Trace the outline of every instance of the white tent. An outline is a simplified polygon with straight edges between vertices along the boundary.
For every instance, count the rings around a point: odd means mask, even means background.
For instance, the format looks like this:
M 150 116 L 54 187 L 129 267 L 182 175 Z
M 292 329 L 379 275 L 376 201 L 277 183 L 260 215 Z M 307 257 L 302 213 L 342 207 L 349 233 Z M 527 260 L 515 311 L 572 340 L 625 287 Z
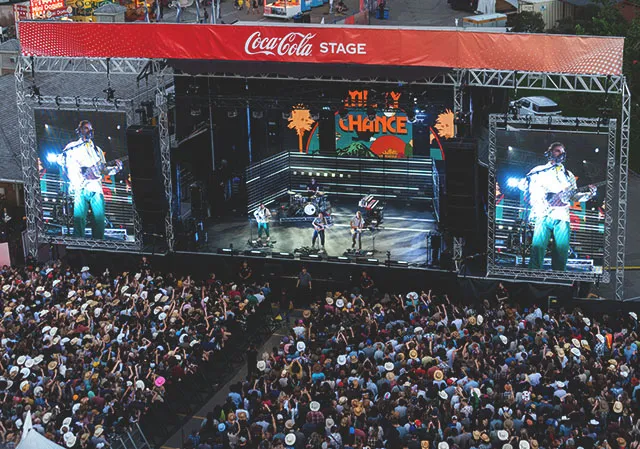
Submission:
M 21 440 L 15 449 L 65 449 L 65 448 L 49 440 L 39 433 L 33 428 L 31 414 L 29 410 L 23 426 L 23 432 Z

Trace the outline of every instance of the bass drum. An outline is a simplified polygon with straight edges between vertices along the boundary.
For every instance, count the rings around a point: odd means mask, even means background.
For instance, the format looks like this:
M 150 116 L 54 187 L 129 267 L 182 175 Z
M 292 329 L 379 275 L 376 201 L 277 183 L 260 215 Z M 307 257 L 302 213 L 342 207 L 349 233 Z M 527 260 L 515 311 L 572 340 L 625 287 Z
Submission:
M 316 214 L 317 209 L 315 205 L 312 203 L 310 202 L 306 204 L 305 203 L 304 210 L 305 215 L 310 216 L 315 216 Z

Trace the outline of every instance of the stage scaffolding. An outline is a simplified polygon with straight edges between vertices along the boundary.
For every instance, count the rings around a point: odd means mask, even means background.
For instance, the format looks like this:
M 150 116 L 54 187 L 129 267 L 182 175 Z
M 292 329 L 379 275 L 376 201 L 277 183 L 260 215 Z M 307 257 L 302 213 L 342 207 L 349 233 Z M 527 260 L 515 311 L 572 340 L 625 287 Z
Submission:
M 39 98 L 30 94 L 30 87 L 24 76 L 30 73 L 63 73 L 129 75 L 137 76 L 145 74 L 155 74 L 154 103 L 158 110 L 166 194 L 171 205 L 172 199 L 170 169 L 170 145 L 166 122 L 166 90 L 168 79 L 175 75 L 171 67 L 161 60 L 114 58 L 37 57 L 21 56 L 15 70 L 21 146 L 21 158 L 25 183 L 25 201 L 27 213 L 27 251 L 32 254 L 36 253 L 42 232 L 41 212 L 36 155 L 34 149 L 36 144 L 33 109 Z M 619 177 L 615 267 L 616 299 L 624 299 L 624 268 L 629 140 L 631 96 L 624 76 L 549 73 L 482 69 L 452 69 L 423 79 L 406 81 L 412 85 L 452 86 L 454 95 L 454 114 L 464 113 L 464 98 L 467 87 L 482 87 L 567 92 L 577 92 L 621 95 Z M 404 80 L 371 76 L 354 79 L 332 76 L 291 76 L 269 73 L 250 75 L 241 75 L 234 73 L 218 72 L 196 75 L 205 77 L 224 78 L 300 80 L 324 82 L 352 82 L 374 84 L 398 83 Z M 74 109 L 90 105 L 99 111 L 101 107 L 110 108 L 104 100 L 80 99 L 79 106 L 74 103 L 68 106 Z M 172 207 L 170 207 L 166 219 L 166 236 L 168 248 L 173 248 Z M 61 97 L 47 97 L 47 101 L 57 100 L 63 105 Z M 73 245 L 78 246 L 78 241 L 74 239 Z M 107 242 L 97 242 L 101 245 Z
M 605 208 L 604 225 L 603 265 L 605 269 L 602 273 L 584 272 L 562 272 L 542 270 L 532 270 L 526 267 L 519 267 L 503 266 L 497 262 L 496 239 L 496 194 L 497 152 L 496 132 L 498 128 L 505 129 L 510 126 L 526 130 L 530 126 L 551 131 L 570 130 L 607 134 L 608 143 L 607 154 L 605 203 L 609 205 L 614 204 L 614 193 L 616 177 L 616 136 L 617 120 L 611 118 L 604 123 L 602 119 L 592 118 L 551 116 L 547 117 L 540 117 L 530 116 L 514 118 L 512 114 L 492 114 L 489 118 L 489 142 L 488 199 L 489 203 L 488 212 L 487 271 L 489 276 L 499 278 L 529 280 L 527 279 L 566 281 L 576 280 L 610 282 L 610 274 L 606 269 L 610 264 L 610 252 L 611 228 L 613 224 L 613 212 L 610 207 Z

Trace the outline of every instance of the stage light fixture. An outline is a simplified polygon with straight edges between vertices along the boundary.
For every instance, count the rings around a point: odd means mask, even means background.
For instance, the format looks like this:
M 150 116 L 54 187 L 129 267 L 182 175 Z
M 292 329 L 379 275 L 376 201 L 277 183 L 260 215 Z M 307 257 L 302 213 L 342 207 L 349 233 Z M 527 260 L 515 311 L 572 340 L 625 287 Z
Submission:
M 109 102 L 113 102 L 115 99 L 115 91 L 109 84 L 108 87 L 102 91 L 106 94 L 106 100 Z
M 334 174 L 333 172 L 331 175 L 332 178 L 335 178 L 336 176 L 335 172 Z
M 294 176 L 297 175 L 297 171 L 293 171 L 293 174 Z
M 514 148 L 512 146 L 508 146 L 508 151 L 513 151 Z
M 51 163 L 55 163 L 57 160 L 58 155 L 56 153 L 50 152 L 52 153 L 48 153 L 46 157 L 47 161 Z
M 262 252 L 258 250 L 252 250 L 249 252 L 253 255 L 262 255 Z
M 44 125 L 44 126 L 47 131 L 49 129 L 49 125 L 47 124 Z
M 585 160 L 581 161 L 584 163 L 582 164 L 587 164 L 587 161 Z
M 328 173 L 324 173 L 324 177 L 328 177 Z
M 599 148 L 595 148 L 594 152 L 597 153 L 599 153 L 600 149 L 599 151 Z

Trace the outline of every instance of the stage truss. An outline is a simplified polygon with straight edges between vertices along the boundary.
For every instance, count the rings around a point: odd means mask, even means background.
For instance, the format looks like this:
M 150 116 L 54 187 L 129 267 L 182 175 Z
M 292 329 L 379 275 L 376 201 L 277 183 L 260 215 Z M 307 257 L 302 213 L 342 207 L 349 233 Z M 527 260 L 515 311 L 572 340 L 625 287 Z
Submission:
M 616 119 L 610 119 L 604 124 L 602 119 L 552 116 L 548 117 L 532 116 L 527 116 L 515 118 L 510 114 L 492 114 L 489 118 L 489 139 L 488 204 L 496 205 L 496 130 L 505 128 L 509 125 L 525 129 L 530 126 L 536 126 L 536 129 L 563 130 L 573 129 L 577 130 L 588 130 L 592 133 L 606 132 L 608 137 L 608 145 L 606 175 L 606 187 L 605 201 L 607 205 L 614 204 L 614 193 L 616 177 L 616 135 L 617 123 Z M 496 261 L 496 207 L 488 206 L 487 264 L 487 270 L 488 276 L 509 279 L 538 279 L 561 281 L 569 281 L 578 280 L 594 282 L 599 281 L 606 283 L 610 282 L 610 274 L 607 270 L 610 265 L 611 231 L 613 224 L 613 212 L 610 207 L 605 208 L 603 258 L 604 273 L 563 272 L 542 270 L 533 270 L 523 267 L 501 266 Z
M 482 87 L 567 92 L 577 92 L 622 95 L 620 127 L 620 146 L 615 277 L 616 283 L 616 300 L 624 299 L 624 267 L 629 139 L 631 96 L 624 76 L 617 76 L 510 71 L 485 69 L 454 69 L 421 79 L 405 80 L 407 84 L 418 85 L 453 86 L 454 113 L 463 113 L 465 92 L 467 87 Z M 155 104 L 159 111 L 159 121 L 163 159 L 163 173 L 165 177 L 165 194 L 172 205 L 171 176 L 166 168 L 170 163 L 170 143 L 166 128 L 166 90 L 168 79 L 175 75 L 165 61 L 134 58 L 108 58 L 34 57 L 20 56 L 16 70 L 17 97 L 23 170 L 25 178 L 25 201 L 27 213 L 27 240 L 29 253 L 35 254 L 38 246 L 38 226 L 42 226 L 38 214 L 41 208 L 38 192 L 39 186 L 26 181 L 37 179 L 37 162 L 31 149 L 36 144 L 32 110 L 33 106 L 24 78 L 25 72 L 106 74 L 109 69 L 114 74 L 141 75 L 155 73 L 156 87 Z M 353 82 L 375 84 L 399 83 L 404 80 L 377 77 L 359 77 L 355 79 L 333 76 L 290 76 L 273 73 L 246 75 L 223 72 L 194 75 L 206 77 L 223 78 L 301 80 L 324 82 Z M 172 207 L 170 207 L 165 222 L 168 247 L 173 249 Z M 90 102 L 95 99 L 83 99 Z

